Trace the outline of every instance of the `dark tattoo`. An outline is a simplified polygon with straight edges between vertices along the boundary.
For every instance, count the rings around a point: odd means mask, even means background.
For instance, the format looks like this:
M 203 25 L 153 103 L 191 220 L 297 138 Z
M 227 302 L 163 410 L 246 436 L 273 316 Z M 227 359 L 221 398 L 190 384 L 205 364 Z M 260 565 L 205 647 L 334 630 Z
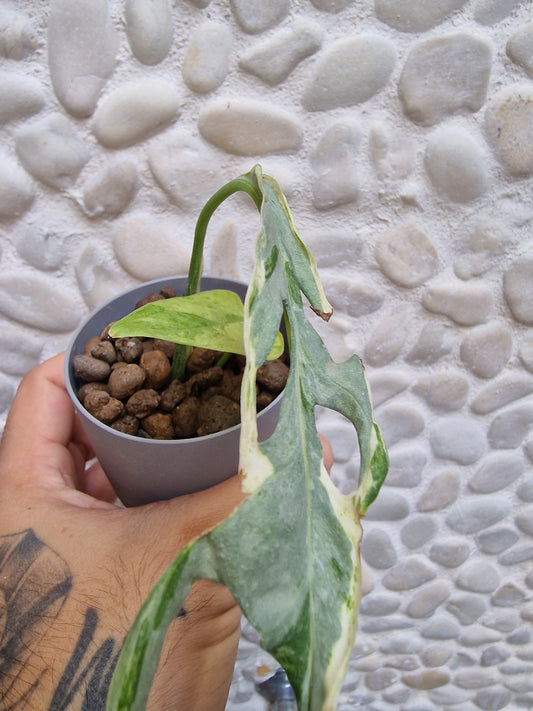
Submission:
M 67 563 L 29 529 L 20 533 L 0 537 L 0 711 L 18 711 L 25 708 L 38 687 L 47 669 L 41 668 L 31 659 L 33 646 L 46 636 L 47 631 L 54 625 L 72 588 L 72 577 Z M 76 696 L 83 687 L 84 697 L 80 707 L 84 711 L 104 711 L 107 692 L 119 652 L 113 639 L 109 637 L 91 654 L 98 623 L 98 612 L 89 607 L 85 613 L 84 624 L 73 652 L 55 689 L 49 711 L 66 711 L 71 708 Z

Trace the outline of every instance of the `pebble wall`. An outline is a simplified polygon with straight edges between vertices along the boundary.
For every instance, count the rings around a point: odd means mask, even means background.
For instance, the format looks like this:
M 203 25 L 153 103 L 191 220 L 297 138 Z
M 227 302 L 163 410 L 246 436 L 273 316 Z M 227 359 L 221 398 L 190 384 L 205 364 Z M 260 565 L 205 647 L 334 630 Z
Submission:
M 533 8 L 531 0 L 261 0 L 18 0 L 0 3 L 0 407 L 3 422 L 18 380 L 31 366 L 62 348 L 82 317 L 100 302 L 135 282 L 186 271 L 197 209 L 216 187 L 258 162 L 283 185 L 303 237 L 315 252 L 328 296 L 336 309 L 328 338 L 333 357 L 343 358 L 355 350 L 364 358 L 380 422 L 391 452 L 391 471 L 379 501 L 369 509 L 362 549 L 365 577 L 359 634 L 338 708 L 417 711 L 533 708 L 533 200 Z M 247 278 L 258 220 L 245 198 L 236 197 L 215 216 L 208 242 L 207 272 Z M 257 666 L 268 661 L 256 645 L 255 633 L 245 625 L 228 710 L 266 708 L 253 689 Z M 317 420 L 337 453 L 332 476 L 344 491 L 352 488 L 357 474 L 355 437 L 345 421 L 321 411 Z

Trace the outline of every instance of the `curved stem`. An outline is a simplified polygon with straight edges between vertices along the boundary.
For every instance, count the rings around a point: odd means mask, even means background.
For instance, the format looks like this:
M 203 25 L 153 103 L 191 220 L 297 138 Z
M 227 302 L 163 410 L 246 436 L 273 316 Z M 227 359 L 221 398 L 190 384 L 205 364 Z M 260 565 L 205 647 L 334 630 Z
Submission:
M 243 191 L 250 195 L 259 210 L 261 209 L 262 195 L 256 181 L 252 179 L 253 171 L 232 180 L 217 191 L 206 203 L 200 213 L 196 224 L 194 240 L 189 271 L 186 295 L 190 295 L 199 291 L 203 262 L 203 250 L 208 224 L 213 214 L 223 201 L 236 192 Z
M 233 194 L 240 191 L 246 192 L 253 200 L 258 210 L 261 210 L 263 196 L 255 177 L 255 168 L 248 173 L 242 175 L 232 180 L 223 186 L 209 198 L 199 214 L 196 225 L 186 291 L 184 295 L 188 296 L 199 292 L 203 266 L 203 251 L 208 224 L 216 209 L 229 197 Z M 177 344 L 172 365 L 172 376 L 180 381 L 184 380 L 186 363 L 191 351 L 190 347 Z

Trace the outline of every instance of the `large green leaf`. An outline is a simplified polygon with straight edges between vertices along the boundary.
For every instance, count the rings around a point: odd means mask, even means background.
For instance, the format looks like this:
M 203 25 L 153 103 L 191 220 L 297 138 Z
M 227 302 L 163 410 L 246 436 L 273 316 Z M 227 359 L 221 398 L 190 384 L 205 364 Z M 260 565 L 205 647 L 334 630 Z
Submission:
M 244 488 L 250 495 L 231 517 L 182 551 L 155 587 L 141 611 L 122 652 L 109 695 L 108 709 L 143 709 L 167 626 L 181 607 L 193 581 L 203 577 L 222 582 L 229 587 L 245 615 L 261 636 L 263 645 L 284 666 L 296 694 L 299 711 L 334 710 L 355 635 L 361 584 L 359 549 L 361 534 L 360 518 L 376 496 L 387 471 L 388 459 L 378 427 L 374 421 L 363 366 L 356 355 L 344 363 L 333 362 L 316 331 L 304 315 L 302 292 L 316 312 L 326 318 L 332 312 L 320 284 L 313 259 L 296 232 L 287 204 L 276 183 L 255 168 L 247 177 L 262 192 L 261 228 L 257 244 L 256 265 L 245 304 L 245 341 L 247 364 L 241 395 L 242 426 L 240 460 Z M 358 491 L 344 496 L 333 486 L 325 470 L 313 412 L 318 404 L 341 412 L 355 425 L 360 445 L 360 478 Z M 255 409 L 255 374 L 271 348 L 283 311 L 289 320 L 291 363 L 277 429 L 269 440 L 258 444 Z
M 245 354 L 243 334 L 244 311 L 242 301 L 235 292 L 224 290 L 211 290 L 190 295 L 159 300 L 147 304 L 137 309 L 113 324 L 110 330 L 110 335 L 115 338 L 133 336 L 160 338 L 174 343 L 205 348 L 230 353 Z M 283 338 L 281 333 L 277 333 L 274 346 L 268 357 L 270 359 L 278 358 L 283 352 Z

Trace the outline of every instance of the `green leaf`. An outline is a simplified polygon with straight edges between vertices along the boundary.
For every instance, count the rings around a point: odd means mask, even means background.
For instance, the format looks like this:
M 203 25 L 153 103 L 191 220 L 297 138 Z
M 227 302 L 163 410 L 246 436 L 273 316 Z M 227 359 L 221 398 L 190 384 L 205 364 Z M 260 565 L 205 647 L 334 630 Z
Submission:
M 115 338 L 133 336 L 160 338 L 174 343 L 245 355 L 243 335 L 243 304 L 238 295 L 232 291 L 222 290 L 212 290 L 191 295 L 172 298 L 152 302 L 135 310 L 114 324 L 110 330 L 110 335 Z M 278 358 L 283 352 L 283 336 L 277 331 L 268 359 Z
M 343 363 L 334 363 L 315 329 L 304 315 L 302 292 L 317 313 L 327 319 L 331 311 L 319 280 L 314 260 L 298 236 L 284 198 L 275 181 L 262 175 L 258 166 L 245 177 L 254 182 L 263 195 L 261 211 L 262 224 L 256 248 L 256 265 L 245 303 L 244 334 L 247 362 L 241 393 L 242 428 L 240 446 L 240 465 L 244 489 L 250 495 L 232 516 L 183 551 L 155 587 L 131 633 L 118 664 L 109 698 L 108 709 L 143 709 L 149 691 L 153 669 L 145 638 L 150 631 L 150 656 L 161 647 L 167 625 L 182 604 L 193 579 L 204 577 L 225 583 L 262 639 L 262 645 L 284 666 L 297 697 L 299 711 L 329 711 L 334 710 L 354 639 L 361 592 L 360 544 L 361 534 L 360 519 L 376 496 L 387 471 L 388 457 L 374 417 L 362 363 L 356 355 Z M 336 489 L 325 470 L 314 414 L 318 404 L 343 413 L 355 425 L 360 447 L 360 471 L 359 490 L 345 496 Z M 291 363 L 279 421 L 272 438 L 258 444 L 255 405 L 255 375 L 271 345 L 283 311 L 289 320 Z M 135 686 L 135 694 L 125 694 Z

